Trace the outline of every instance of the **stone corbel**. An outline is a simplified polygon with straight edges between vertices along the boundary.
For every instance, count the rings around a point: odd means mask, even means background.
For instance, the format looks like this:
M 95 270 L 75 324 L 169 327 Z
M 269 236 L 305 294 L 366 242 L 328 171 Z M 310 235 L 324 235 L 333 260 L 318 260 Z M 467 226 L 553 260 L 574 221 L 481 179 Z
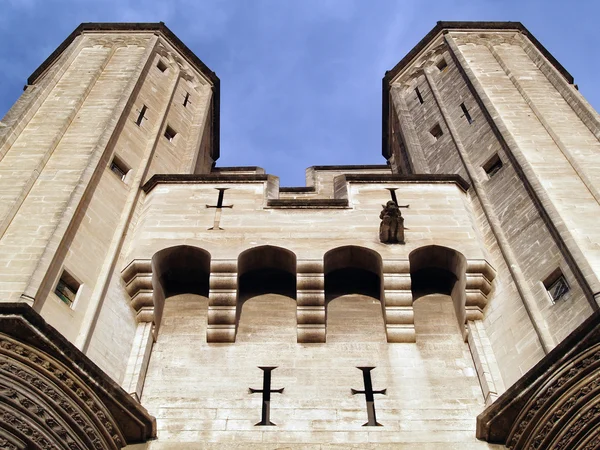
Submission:
M 325 301 L 324 283 L 323 264 L 322 260 L 302 260 L 297 262 L 297 343 L 322 343 L 326 342 L 326 324 Z
M 238 281 L 237 266 L 237 260 L 212 260 L 211 267 L 209 295 L 207 342 L 212 343 L 231 343 L 235 342 L 237 327 L 237 285 Z
M 387 339 L 389 343 L 407 343 L 416 342 L 416 337 L 414 321 L 414 317 L 413 298 L 411 288 L 411 284 L 410 265 L 408 260 L 402 261 L 383 261 L 383 292 L 382 299 Z
M 158 328 L 161 322 L 163 301 L 158 303 L 160 307 L 156 308 L 156 298 L 160 297 L 164 302 L 162 292 L 155 293 L 152 280 L 152 262 L 148 259 L 135 259 L 121 273 L 123 279 L 126 284 L 125 288 L 131 299 L 130 303 L 136 314 L 137 327 L 122 387 L 139 402 L 141 398 L 146 374 L 153 345 L 157 337 Z
M 491 291 L 493 281 L 496 275 L 496 271 L 484 260 L 467 260 L 465 295 L 466 299 L 465 304 L 465 322 L 477 320 L 483 320 L 483 311 L 488 302 L 488 296 Z
M 130 303 L 136 314 L 137 323 L 146 322 L 156 323 L 154 292 L 152 282 L 152 267 L 151 260 L 147 259 L 134 259 L 122 272 L 122 278 L 126 284 L 125 288 L 131 299 Z

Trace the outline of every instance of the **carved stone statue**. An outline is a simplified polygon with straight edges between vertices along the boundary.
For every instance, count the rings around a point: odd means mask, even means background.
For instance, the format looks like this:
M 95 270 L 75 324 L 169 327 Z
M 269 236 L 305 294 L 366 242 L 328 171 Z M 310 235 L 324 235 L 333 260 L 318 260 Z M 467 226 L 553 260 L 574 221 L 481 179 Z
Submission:
M 381 212 L 379 217 L 382 221 L 380 225 L 379 236 L 381 242 L 390 244 L 395 243 L 404 244 L 404 220 L 401 214 L 400 208 L 398 206 L 394 201 L 388 201 Z

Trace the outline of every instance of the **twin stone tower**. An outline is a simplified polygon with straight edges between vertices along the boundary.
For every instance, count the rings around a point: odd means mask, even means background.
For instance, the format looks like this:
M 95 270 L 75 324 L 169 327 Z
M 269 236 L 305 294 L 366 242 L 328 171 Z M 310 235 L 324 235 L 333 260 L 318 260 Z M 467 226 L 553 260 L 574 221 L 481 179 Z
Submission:
M 575 88 L 572 77 L 519 22 L 440 22 L 383 78 L 382 147 L 387 166 L 313 166 L 306 170 L 306 187 L 279 187 L 279 179 L 257 167 L 219 167 L 219 78 L 163 24 L 81 24 L 31 76 L 24 93 L 0 123 L 0 449 L 172 449 L 225 448 L 600 449 L 600 118 Z

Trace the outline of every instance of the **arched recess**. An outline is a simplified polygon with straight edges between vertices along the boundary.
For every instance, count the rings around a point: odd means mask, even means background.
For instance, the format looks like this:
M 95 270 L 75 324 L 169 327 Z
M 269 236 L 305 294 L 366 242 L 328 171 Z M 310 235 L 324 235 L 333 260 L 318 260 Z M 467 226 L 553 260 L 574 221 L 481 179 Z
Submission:
M 181 245 L 163 249 L 154 254 L 152 261 L 153 283 L 155 302 L 155 321 L 158 326 L 161 322 L 165 299 L 180 294 L 193 294 L 208 297 L 209 291 L 210 267 L 211 256 L 207 251 L 196 247 L 185 245 Z
M 460 252 L 447 247 L 432 245 L 419 248 L 410 253 L 409 258 L 413 301 L 422 296 L 431 293 L 447 294 L 451 297 L 459 328 L 463 338 L 468 343 L 486 404 L 491 404 L 504 388 L 496 360 L 481 320 L 483 319 L 483 310 L 487 303 L 487 296 L 491 290 L 491 283 L 495 276 L 495 272 L 485 260 L 467 260 Z
M 466 297 L 466 272 L 467 262 L 465 257 L 455 250 L 443 246 L 431 245 L 417 249 L 409 254 L 411 281 L 411 286 L 414 300 L 420 296 L 432 293 L 446 294 L 451 296 L 460 329 L 464 329 L 466 315 L 465 311 Z
M 211 256 L 207 251 L 193 246 L 181 245 L 165 248 L 155 253 L 151 260 L 134 260 L 121 272 L 126 285 L 126 289 L 131 297 L 131 304 L 135 311 L 138 324 L 136 334 L 123 384 L 124 388 L 131 394 L 140 398 L 153 345 L 157 338 L 162 321 L 165 304 L 165 299 L 181 294 L 193 294 L 208 298 Z M 206 309 L 205 303 L 201 308 Z M 173 305 L 176 310 L 178 305 Z
M 341 339 L 352 339 L 353 335 L 363 340 L 368 339 L 385 340 L 385 318 L 383 306 L 382 269 L 383 265 L 381 256 L 373 250 L 357 246 L 344 246 L 328 251 L 324 256 L 323 265 L 324 269 L 325 315 L 330 333 L 340 334 Z M 379 304 L 375 308 L 366 301 L 365 297 L 370 297 Z M 357 294 L 363 297 L 341 297 L 349 294 Z M 372 328 L 380 326 L 380 335 Z
M 237 339 L 247 340 L 274 341 L 296 339 L 296 269 L 297 263 L 295 253 L 283 248 L 269 245 L 265 245 L 246 250 L 238 256 L 238 288 L 236 318 Z

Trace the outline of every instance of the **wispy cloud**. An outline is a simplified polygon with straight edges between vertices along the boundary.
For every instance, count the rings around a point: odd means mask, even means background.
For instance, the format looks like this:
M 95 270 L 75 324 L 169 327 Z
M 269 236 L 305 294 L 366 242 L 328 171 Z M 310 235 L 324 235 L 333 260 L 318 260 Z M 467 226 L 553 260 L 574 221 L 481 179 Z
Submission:
M 580 1 L 576 8 L 559 0 L 380 0 L 369 2 L 361 0 L 230 0 L 0 0 L 2 11 L 0 20 L 0 114 L 7 110 L 17 97 L 27 77 L 80 22 L 109 21 L 164 21 L 221 79 L 222 98 L 221 121 L 222 165 L 259 165 L 282 178 L 282 185 L 304 184 L 304 167 L 317 164 L 385 163 L 380 154 L 381 130 L 381 78 L 440 20 L 521 20 L 536 36 L 576 77 L 583 92 L 594 105 L 600 106 L 600 94 L 595 78 L 600 61 L 590 56 L 596 54 L 596 18 L 600 8 L 595 1 Z

